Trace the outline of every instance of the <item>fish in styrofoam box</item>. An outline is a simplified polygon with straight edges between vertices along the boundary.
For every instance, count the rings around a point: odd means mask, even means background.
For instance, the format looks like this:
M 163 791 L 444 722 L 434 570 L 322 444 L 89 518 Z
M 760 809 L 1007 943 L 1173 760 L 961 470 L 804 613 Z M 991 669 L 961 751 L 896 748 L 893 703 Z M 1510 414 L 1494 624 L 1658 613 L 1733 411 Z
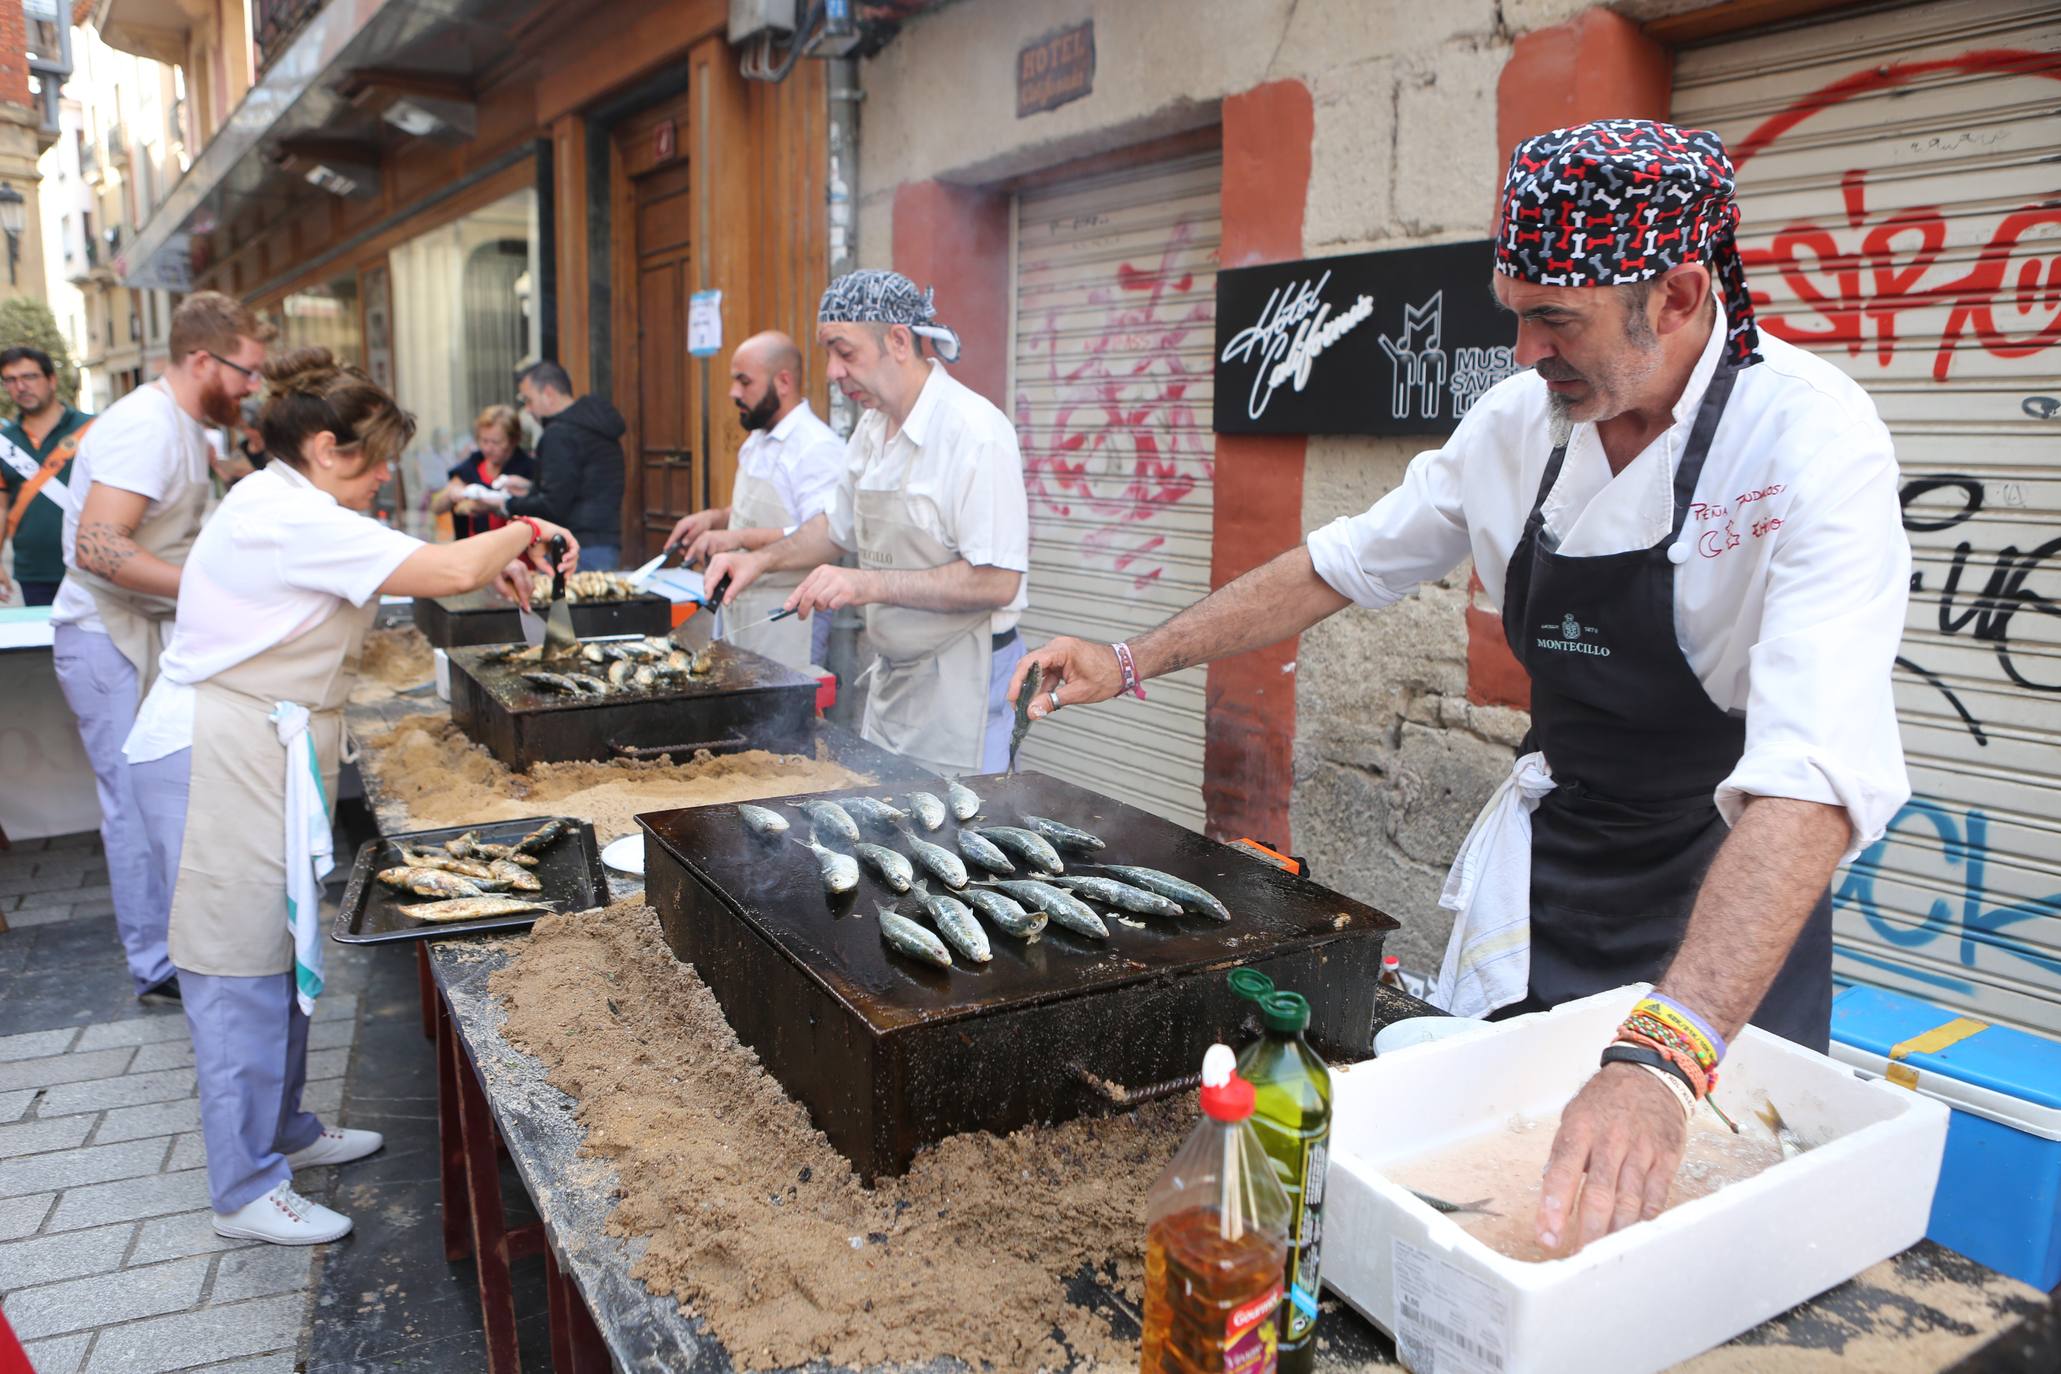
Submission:
M 1923 1239 L 1947 1131 L 1947 1109 L 1923 1097 L 1862 1079 L 1829 1058 L 1749 1026 L 1732 1041 L 1717 1094 L 1735 1120 L 1772 1101 L 1809 1147 L 1805 1152 L 1592 1243 L 1569 1257 L 1530 1263 L 1498 1252 L 1388 1176 L 1388 1170 L 1524 1120 L 1555 1118 L 1597 1068 L 1597 1057 L 1646 987 L 1625 987 L 1492 1025 L 1475 1034 L 1334 1070 L 1332 1150 L 1326 1184 L 1324 1284 L 1396 1340 L 1399 1354 L 1412 1369 L 1496 1370 L 1501 1374 L 1649 1374 L 1713 1348 Z M 1696 1275 L 1697 1302 L 1680 1301 L 1683 1274 Z M 1523 1207 L 1536 1205 L 1536 1180 L 1526 1180 Z
M 1943 1009 L 1921 999 L 1883 989 L 1855 986 L 1840 991 L 1833 1003 L 1833 1053 L 1842 1063 L 1948 1105 L 1952 1111 L 1939 1183 L 1926 1234 L 1931 1240 L 2044 1291 L 2061 1282 L 2061 1042 Z

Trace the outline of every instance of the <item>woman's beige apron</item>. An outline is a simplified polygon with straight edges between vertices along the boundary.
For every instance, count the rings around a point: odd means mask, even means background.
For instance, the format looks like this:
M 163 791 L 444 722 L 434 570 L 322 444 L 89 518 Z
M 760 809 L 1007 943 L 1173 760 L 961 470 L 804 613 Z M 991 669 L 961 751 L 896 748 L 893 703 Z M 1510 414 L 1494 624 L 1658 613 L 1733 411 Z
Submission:
M 286 973 L 293 969 L 293 941 L 286 922 L 285 831 L 286 752 L 269 717 L 280 701 L 294 701 L 307 707 L 327 797 L 334 805 L 343 731 L 342 708 L 357 678 L 364 639 L 379 608 L 375 598 L 361 609 L 346 604 L 313 628 L 197 685 L 187 817 L 169 927 L 169 952 L 177 968 L 216 976 L 257 976 Z
M 136 670 L 139 681 L 138 704 L 155 681 L 162 644 L 162 629 L 175 617 L 176 601 L 122 588 L 97 575 L 73 566 L 67 568 L 67 578 L 77 581 L 93 594 L 99 617 L 114 646 Z M 183 565 L 202 525 L 210 492 L 204 468 L 190 475 L 173 501 L 154 504 L 131 538 L 144 551 L 175 565 Z M 82 506 L 89 492 L 82 489 L 73 493 Z
M 986 725 L 992 645 L 991 611 L 937 612 L 871 604 L 864 609 L 867 639 L 878 656 L 860 677 L 868 689 L 861 734 L 870 741 L 941 773 L 961 774 L 979 771 Z M 919 526 L 903 491 L 859 489 L 855 501 L 855 532 L 861 567 L 868 570 L 925 570 L 949 565 L 960 557 Z
M 799 670 L 810 665 L 813 621 L 794 617 L 772 624 L 760 623 L 781 609 L 789 594 L 807 575 L 806 570 L 769 572 L 739 593 L 725 612 L 727 624 L 740 627 L 728 636 L 728 643 L 764 655 Z M 783 529 L 794 522 L 772 483 L 749 475 L 740 467 L 734 481 L 729 529 Z

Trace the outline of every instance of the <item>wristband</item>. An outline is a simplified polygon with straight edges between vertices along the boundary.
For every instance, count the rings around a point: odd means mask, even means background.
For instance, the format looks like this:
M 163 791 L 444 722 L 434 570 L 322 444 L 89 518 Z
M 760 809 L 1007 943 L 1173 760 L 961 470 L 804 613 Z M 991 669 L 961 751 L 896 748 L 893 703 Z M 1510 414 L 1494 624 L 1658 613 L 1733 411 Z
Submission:
M 1707 1067 L 1713 1067 L 1723 1059 L 1728 1047 L 1723 1037 L 1703 1018 L 1686 1006 L 1673 998 L 1657 991 L 1648 994 L 1634 1007 L 1634 1014 L 1649 1015 L 1669 1026 L 1689 1041 L 1697 1049 L 1699 1060 L 1707 1060 Z
M 1122 679 L 1121 692 L 1131 694 L 1142 701 L 1146 696 L 1136 671 L 1134 659 L 1127 643 L 1119 642 L 1111 645 L 1117 659 Z
M 522 515 L 513 516 L 511 520 L 528 526 L 531 532 L 530 545 L 543 541 L 545 537 L 541 523 L 536 518 Z
M 1695 1087 L 1688 1075 L 1667 1056 L 1644 1045 L 1619 1042 L 1604 1048 L 1598 1064 L 1627 1063 L 1657 1071 L 1675 1088 L 1687 1095 L 1692 1106 L 1695 1098 Z
M 1684 1110 L 1686 1120 L 1693 1115 L 1696 1101 L 1692 1093 L 1675 1077 L 1666 1071 L 1649 1065 L 1638 1065 L 1641 1069 L 1653 1076 L 1667 1088 Z

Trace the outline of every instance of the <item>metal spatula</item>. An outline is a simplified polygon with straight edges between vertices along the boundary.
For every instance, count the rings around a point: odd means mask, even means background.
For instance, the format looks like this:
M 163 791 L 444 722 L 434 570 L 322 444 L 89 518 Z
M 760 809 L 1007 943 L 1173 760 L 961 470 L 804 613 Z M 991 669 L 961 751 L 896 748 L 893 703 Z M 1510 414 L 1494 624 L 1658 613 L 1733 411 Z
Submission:
M 545 618 L 536 612 L 526 600 L 517 603 L 518 618 L 522 634 L 526 644 L 530 649 L 539 649 L 545 642 Z M 533 585 L 532 596 L 536 593 Z
M 561 536 L 553 536 L 547 547 L 553 565 L 551 602 L 544 623 L 544 658 L 556 658 L 570 656 L 578 652 L 578 640 L 573 627 L 570 608 L 564 594 L 564 573 L 560 564 L 567 550 L 566 540 Z

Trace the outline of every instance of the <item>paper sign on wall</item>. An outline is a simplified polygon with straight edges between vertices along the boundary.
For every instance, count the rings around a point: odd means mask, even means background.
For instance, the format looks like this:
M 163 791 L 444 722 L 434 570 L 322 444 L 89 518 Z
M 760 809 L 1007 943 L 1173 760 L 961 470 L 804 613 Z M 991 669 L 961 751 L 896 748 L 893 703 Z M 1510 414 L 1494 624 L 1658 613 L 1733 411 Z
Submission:
M 703 290 L 691 293 L 688 326 L 688 351 L 692 356 L 709 357 L 719 352 L 722 346 L 721 290 Z

